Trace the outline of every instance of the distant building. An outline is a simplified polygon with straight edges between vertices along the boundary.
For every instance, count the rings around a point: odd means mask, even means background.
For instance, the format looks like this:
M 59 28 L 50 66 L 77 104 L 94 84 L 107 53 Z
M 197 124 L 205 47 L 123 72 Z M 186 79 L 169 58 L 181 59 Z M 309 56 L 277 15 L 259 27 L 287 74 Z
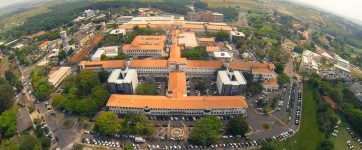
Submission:
M 88 70 L 92 70 L 96 72 L 98 72 L 104 70 L 110 72 L 111 72 L 116 69 L 121 69 L 125 68 L 125 60 L 111 60 L 107 61 L 81 61 L 78 66 L 79 70 L 81 71 Z
M 167 55 L 164 50 L 165 46 L 166 36 L 138 36 L 136 37 L 135 37 L 131 44 L 127 44 L 123 45 L 122 50 L 124 54 L 137 57 L 138 56 L 158 56 L 162 57 L 163 56 L 167 56 Z
M 242 32 L 235 31 L 231 31 L 230 34 L 230 38 L 229 42 L 231 43 L 235 43 L 245 40 L 245 34 Z
M 201 37 L 203 38 L 197 38 L 198 44 L 201 46 L 213 46 L 215 43 L 215 39 L 213 38 Z
M 308 50 L 305 50 L 302 55 L 302 59 L 300 64 L 299 71 L 302 73 L 310 74 L 314 73 L 318 73 L 319 69 L 319 65 L 318 64 L 320 61 L 321 56 L 320 55 Z
M 44 51 L 48 49 L 48 47 L 49 41 L 45 41 L 41 43 L 38 47 L 38 49 Z
M 91 18 L 95 16 L 96 15 L 95 10 L 87 9 L 89 10 L 85 10 L 82 15 L 83 17 L 87 18 Z
M 341 58 L 336 58 L 334 66 L 336 69 L 340 70 L 349 74 L 350 72 L 350 65 L 349 61 L 345 60 Z
M 171 24 L 175 23 L 184 22 L 184 17 L 178 16 L 152 16 L 148 17 L 134 17 L 126 24 Z
M 48 82 L 50 82 L 54 87 L 58 87 L 64 79 L 68 76 L 71 71 L 71 67 L 62 67 L 55 69 L 50 72 L 48 76 Z
M 136 88 L 138 84 L 138 80 L 137 71 L 133 69 L 129 69 L 123 70 L 119 69 L 115 69 L 111 74 L 109 77 L 107 81 L 109 89 L 111 93 L 132 94 L 135 94 Z
M 62 46 L 65 47 L 69 45 L 68 40 L 67 34 L 66 31 L 61 31 L 60 34 L 62 42 Z
M 118 55 L 118 46 L 111 46 L 107 47 L 102 47 L 97 49 L 97 50 L 91 58 L 92 61 L 100 61 L 101 59 L 101 57 L 103 54 L 108 57 L 114 57 Z
M 221 95 L 230 95 L 228 96 L 235 95 L 241 95 L 243 92 L 246 86 L 247 82 L 242 74 L 238 71 L 232 71 L 224 70 L 222 71 L 218 71 L 216 84 L 217 86 L 217 90 L 220 96 Z
M 217 13 L 206 11 L 201 11 L 199 12 L 187 12 L 186 20 L 190 21 L 194 21 L 209 22 L 223 22 L 224 16 L 223 14 Z
M 115 30 L 111 30 L 110 35 L 115 35 L 120 36 L 118 35 L 125 36 L 126 34 L 126 30 L 124 29 L 113 29 Z
M 121 16 L 117 18 L 116 21 L 117 23 L 122 24 L 130 22 L 134 16 Z

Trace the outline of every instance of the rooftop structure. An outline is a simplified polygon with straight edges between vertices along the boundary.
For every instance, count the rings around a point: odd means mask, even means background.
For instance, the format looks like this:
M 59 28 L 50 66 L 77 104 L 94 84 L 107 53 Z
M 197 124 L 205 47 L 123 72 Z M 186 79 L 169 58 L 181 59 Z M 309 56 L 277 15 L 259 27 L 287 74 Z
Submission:
M 254 78 L 254 80 L 269 80 L 274 77 L 276 76 L 274 72 L 275 67 L 274 64 L 267 64 L 250 62 L 232 61 L 231 63 L 230 61 L 229 67 L 230 69 L 235 70 L 246 72 L 250 72 L 253 74 Z
M 230 42 L 229 40 L 230 43 L 235 42 L 239 42 L 245 39 L 245 34 L 242 32 L 234 31 L 230 31 Z
M 63 80 L 68 76 L 71 70 L 71 67 L 61 67 L 57 69 L 50 72 L 50 74 L 48 76 L 48 82 L 50 82 L 54 87 L 58 87 Z
M 94 54 L 91 59 L 93 61 L 100 61 L 101 59 L 101 57 L 103 54 L 108 57 L 114 57 L 118 55 L 118 46 L 110 46 L 108 47 L 104 47 L 98 48 L 96 52 Z
M 349 61 L 345 60 L 341 58 L 337 58 L 336 60 L 336 64 L 335 62 L 334 67 L 341 70 L 349 73 L 350 71 L 350 65 Z
M 268 92 L 273 92 L 278 90 L 279 89 L 279 85 L 276 79 L 274 78 L 271 79 L 266 81 L 262 83 L 264 90 Z
M 119 69 L 115 69 L 110 75 L 107 81 L 109 89 L 112 93 L 132 94 L 135 94 L 136 88 L 138 84 L 138 80 L 137 71 L 133 69 L 129 69 L 123 70 Z
M 224 60 L 228 60 L 232 58 L 233 57 L 233 53 L 221 51 L 217 51 L 213 52 L 213 57 L 217 59 Z
M 192 21 L 196 21 L 213 22 L 223 22 L 224 16 L 224 15 L 219 13 L 206 11 L 201 11 L 199 12 L 187 12 L 187 17 L 186 15 L 187 20 Z
M 165 52 L 164 52 L 166 36 L 137 36 L 132 42 L 131 44 L 125 44 L 122 48 L 124 54 L 134 56 L 165 56 Z
M 152 16 L 148 17 L 133 17 L 130 22 L 126 23 L 129 24 L 171 24 L 175 23 L 184 22 L 184 17 L 174 16 Z
M 212 115 L 235 114 L 245 114 L 245 109 L 247 108 L 247 104 L 242 96 L 222 96 L 224 97 L 216 96 L 186 96 L 186 76 L 185 72 L 171 72 L 169 76 L 169 87 L 167 96 L 151 96 L 129 95 L 120 95 L 112 94 L 107 103 L 107 107 L 112 111 L 117 113 L 124 114 L 128 112 L 133 112 L 141 114 L 156 115 Z
M 299 71 L 305 73 L 309 74 L 314 73 L 318 73 L 319 69 L 319 65 L 318 64 L 320 60 L 321 56 L 320 55 L 308 50 L 305 50 L 302 55 L 302 59 L 300 65 Z
M 238 71 L 232 71 L 225 70 L 221 71 L 218 71 L 216 86 L 217 84 L 217 90 L 220 95 L 238 95 L 242 94 L 243 91 L 247 83 L 247 82 L 243 75 Z
M 115 30 L 111 30 L 110 35 L 122 35 L 122 36 L 126 35 L 126 30 L 124 29 L 113 29 Z
M 125 68 L 125 60 L 110 60 L 108 61 L 81 61 L 78 65 L 80 71 L 87 70 L 87 69 L 92 70 L 96 72 L 100 71 L 105 70 L 110 72 L 116 69 L 120 69 Z
M 210 53 L 215 52 L 221 51 L 220 47 L 216 46 L 207 46 L 206 48 L 206 52 Z

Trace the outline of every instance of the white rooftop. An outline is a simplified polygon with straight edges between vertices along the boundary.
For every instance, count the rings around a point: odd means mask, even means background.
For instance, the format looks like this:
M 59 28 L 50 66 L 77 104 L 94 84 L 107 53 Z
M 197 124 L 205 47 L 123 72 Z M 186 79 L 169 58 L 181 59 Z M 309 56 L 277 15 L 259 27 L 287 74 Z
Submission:
M 215 51 L 217 52 L 213 52 L 213 56 L 216 58 L 230 58 L 234 55 L 233 54 L 229 52 L 219 51 Z
M 108 83 L 115 83 L 119 84 L 124 83 L 131 83 L 132 81 L 132 76 L 133 78 L 136 74 L 137 76 L 137 71 L 134 69 L 129 69 L 122 71 L 124 70 L 119 69 L 115 69 L 111 74 L 107 80 Z
M 223 84 L 238 85 L 246 85 L 247 83 L 247 82 L 243 75 L 238 71 L 234 71 L 230 72 L 226 70 L 222 71 L 218 71 L 218 73 Z

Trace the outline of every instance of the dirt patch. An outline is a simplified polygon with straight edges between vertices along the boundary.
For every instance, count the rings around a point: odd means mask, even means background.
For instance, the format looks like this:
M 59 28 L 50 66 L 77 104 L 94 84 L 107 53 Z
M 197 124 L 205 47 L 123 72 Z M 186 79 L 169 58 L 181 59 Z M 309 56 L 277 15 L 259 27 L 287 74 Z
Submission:
M 264 123 L 261 125 L 262 129 L 267 130 L 271 129 L 270 125 L 268 123 Z

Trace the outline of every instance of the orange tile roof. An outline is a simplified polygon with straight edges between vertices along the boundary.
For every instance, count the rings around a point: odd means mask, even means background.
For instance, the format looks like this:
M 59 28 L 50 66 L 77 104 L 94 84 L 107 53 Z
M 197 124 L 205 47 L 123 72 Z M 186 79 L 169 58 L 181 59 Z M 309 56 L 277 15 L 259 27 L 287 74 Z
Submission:
M 254 73 L 267 74 L 272 74 L 272 71 L 268 68 L 256 68 L 252 69 L 253 74 Z
M 216 46 L 207 46 L 206 48 L 206 52 L 211 52 L 220 51 L 220 48 Z
M 134 40 L 133 40 L 131 44 L 127 44 L 122 47 L 122 49 L 126 51 L 131 50 L 163 50 L 164 48 L 164 43 L 166 39 L 166 36 L 136 36 Z
M 44 42 L 37 47 L 41 48 L 44 47 L 48 45 L 49 41 L 46 41 Z
M 231 31 L 232 29 L 232 28 L 228 26 L 224 26 L 212 25 L 207 25 L 207 29 L 210 30 L 214 30 L 227 31 Z
M 248 107 L 246 102 L 243 96 L 189 96 L 174 98 L 176 97 L 158 96 L 150 96 L 130 95 L 126 95 L 112 94 L 109 99 L 107 103 L 107 107 L 122 107 L 145 108 L 155 108 L 184 109 L 200 109 L 204 108 L 208 109 L 217 108 L 237 108 L 239 107 L 244 108 Z
M 124 68 L 125 66 L 125 60 L 111 60 L 107 61 L 82 61 L 78 64 L 84 66 L 85 68 L 89 67 L 91 68 L 95 67 L 108 68 Z
M 270 87 L 274 87 L 278 88 L 279 86 L 279 84 L 278 84 L 276 79 L 274 78 L 273 77 L 270 81 L 266 81 L 262 83 L 264 85 L 262 86 Z
M 204 29 L 204 25 L 194 24 L 186 24 L 188 23 L 182 25 L 182 27 L 186 29 Z
M 155 60 L 149 59 L 145 59 L 143 60 L 132 60 L 130 64 L 130 67 L 135 67 L 133 68 L 141 67 L 145 67 L 154 68 L 152 67 L 157 68 L 155 67 L 162 68 L 167 68 L 168 64 L 168 61 L 166 60 Z
M 214 38 L 210 38 L 205 37 L 201 38 L 197 38 L 197 41 L 202 42 L 215 42 L 215 39 Z
M 187 60 L 187 67 L 190 68 L 221 68 L 223 65 L 222 61 L 216 61 L 200 60 Z
M 168 94 L 172 93 L 173 97 L 177 97 L 176 98 L 180 97 L 187 96 L 186 90 L 187 92 L 186 83 L 186 76 L 185 72 L 171 72 L 169 73 Z

